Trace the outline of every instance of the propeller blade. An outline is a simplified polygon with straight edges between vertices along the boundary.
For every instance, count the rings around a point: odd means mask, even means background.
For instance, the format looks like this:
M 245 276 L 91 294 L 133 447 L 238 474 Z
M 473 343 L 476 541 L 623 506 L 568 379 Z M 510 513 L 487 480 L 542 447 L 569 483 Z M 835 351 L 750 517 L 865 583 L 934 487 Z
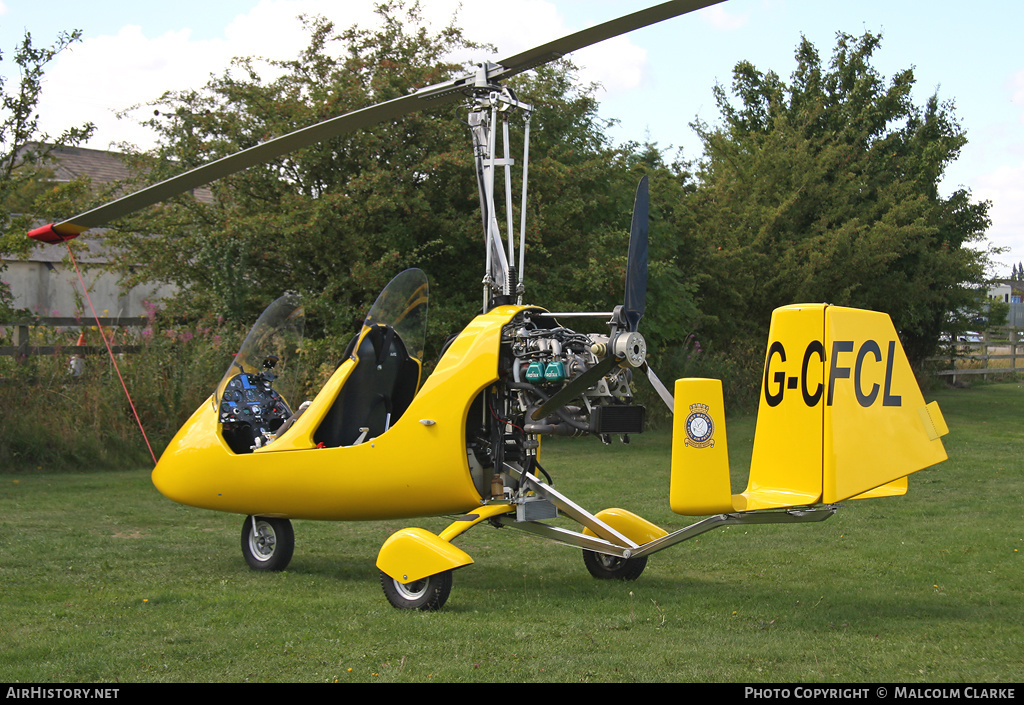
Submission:
M 645 362 L 642 367 L 652 385 L 657 393 L 666 404 L 670 412 L 674 414 L 674 398 L 672 394 L 657 376 L 652 368 Z
M 610 371 L 619 360 L 613 355 L 609 355 L 558 391 L 536 410 L 532 414 L 532 420 L 541 419 L 559 409 L 595 384 Z
M 645 310 L 647 287 L 648 253 L 649 203 L 648 177 L 645 175 L 641 180 L 637 189 L 632 220 L 627 262 L 623 315 L 630 331 L 635 332 Z
M 556 60 L 569 53 L 620 35 L 684 14 L 716 4 L 725 0 L 672 0 L 667 2 L 588 28 L 510 57 L 498 62 L 503 69 L 491 74 L 492 79 L 501 80 L 546 63 Z
M 463 97 L 462 87 L 473 80 L 473 76 L 466 75 L 450 81 L 421 89 L 414 93 L 351 112 L 284 135 L 196 168 L 63 221 L 46 227 L 62 237 L 75 236 L 90 228 L 101 226 L 115 219 L 258 164 L 266 162 L 315 143 L 398 118 L 426 107 L 455 101 Z

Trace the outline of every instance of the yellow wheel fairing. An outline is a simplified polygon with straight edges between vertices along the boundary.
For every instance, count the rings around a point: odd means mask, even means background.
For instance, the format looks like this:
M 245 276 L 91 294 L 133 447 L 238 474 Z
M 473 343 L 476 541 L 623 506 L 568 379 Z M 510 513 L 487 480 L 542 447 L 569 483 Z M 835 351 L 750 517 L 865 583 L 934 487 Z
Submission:
M 418 528 L 406 528 L 397 532 L 387 539 L 380 550 L 376 564 L 377 568 L 398 582 L 406 584 L 449 570 L 460 568 L 472 564 L 474 560 L 465 552 L 428 531 Z
M 596 513 L 596 518 L 603 522 L 638 545 L 642 545 L 666 536 L 668 532 L 649 521 L 627 510 L 616 508 L 609 508 Z M 582 534 L 597 537 L 597 534 L 588 527 L 584 527 Z

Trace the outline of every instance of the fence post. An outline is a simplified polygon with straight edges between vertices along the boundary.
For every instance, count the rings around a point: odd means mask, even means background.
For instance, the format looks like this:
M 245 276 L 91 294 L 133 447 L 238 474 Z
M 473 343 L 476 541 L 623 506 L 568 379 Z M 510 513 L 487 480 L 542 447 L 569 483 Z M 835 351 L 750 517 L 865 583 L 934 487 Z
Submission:
M 982 333 L 981 339 L 982 341 L 983 369 L 988 369 L 989 365 L 989 344 L 990 340 L 989 335 L 989 330 L 987 327 Z M 983 374 L 983 378 L 987 380 L 987 374 Z
M 1010 357 L 1010 366 L 1012 370 L 1016 371 L 1016 358 L 1017 336 L 1017 332 L 1015 328 L 1010 328 L 1009 331 Z
M 14 333 L 14 345 L 18 350 L 18 356 L 22 358 L 27 357 L 29 340 L 29 327 L 26 325 L 16 325 Z

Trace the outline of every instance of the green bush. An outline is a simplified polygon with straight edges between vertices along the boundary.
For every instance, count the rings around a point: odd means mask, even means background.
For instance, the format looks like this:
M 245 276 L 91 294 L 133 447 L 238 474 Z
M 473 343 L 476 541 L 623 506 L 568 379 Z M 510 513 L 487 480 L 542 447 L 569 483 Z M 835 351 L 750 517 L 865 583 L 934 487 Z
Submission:
M 71 375 L 69 353 L 60 346 L 74 344 L 79 330 L 33 329 L 33 345 L 57 346 L 52 355 L 31 355 L 20 359 L 0 357 L 0 406 L 3 410 L 3 423 L 0 427 L 0 467 L 19 470 L 105 469 L 152 465 L 152 460 L 122 384 L 127 388 L 154 451 L 158 455 L 183 422 L 210 392 L 227 367 L 240 339 L 240 330 L 214 321 L 159 330 L 153 324 L 141 330 L 113 329 L 107 333 L 112 344 L 138 346 L 138 352 L 117 355 L 121 375 L 106 355 L 87 355 L 81 375 Z M 100 344 L 99 334 L 90 332 L 90 345 Z
M 651 364 L 657 375 L 670 391 L 674 391 L 674 380 L 682 378 L 706 378 L 722 380 L 725 406 L 728 413 L 750 413 L 756 410 L 759 397 L 761 376 L 764 362 L 764 349 L 762 343 L 745 343 L 723 350 L 705 347 L 694 335 L 690 335 L 683 344 L 651 355 Z M 670 416 L 666 407 L 645 379 L 639 379 L 635 384 L 637 399 L 647 407 L 650 424 L 653 428 L 663 427 L 670 422 Z

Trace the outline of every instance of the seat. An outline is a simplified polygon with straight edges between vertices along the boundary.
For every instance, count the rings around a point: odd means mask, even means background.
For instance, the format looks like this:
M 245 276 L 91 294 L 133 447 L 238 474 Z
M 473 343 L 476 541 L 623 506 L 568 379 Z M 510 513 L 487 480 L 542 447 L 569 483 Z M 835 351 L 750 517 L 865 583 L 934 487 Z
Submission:
M 403 342 L 390 325 L 376 325 L 364 330 L 350 345 L 350 357 L 356 361 L 356 365 L 312 438 L 324 447 L 350 446 L 382 435 L 402 416 L 417 391 L 420 371 L 419 363 L 409 355 Z

